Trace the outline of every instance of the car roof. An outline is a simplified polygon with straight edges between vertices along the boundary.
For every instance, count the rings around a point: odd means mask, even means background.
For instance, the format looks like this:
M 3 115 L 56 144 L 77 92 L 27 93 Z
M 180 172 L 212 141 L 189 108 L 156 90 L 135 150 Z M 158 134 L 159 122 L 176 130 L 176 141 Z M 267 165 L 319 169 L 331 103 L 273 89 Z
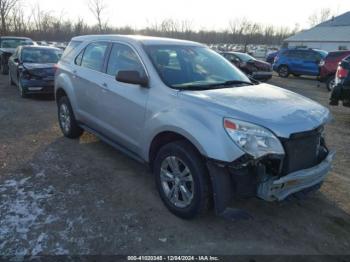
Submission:
M 159 37 L 146 36 L 140 35 L 112 35 L 106 34 L 104 35 L 88 35 L 80 36 L 72 38 L 72 41 L 90 41 L 99 40 L 104 41 L 102 40 L 109 41 L 123 41 L 131 43 L 136 43 L 136 42 L 147 45 L 177 45 L 200 46 L 205 46 L 201 44 L 196 42 L 169 38 Z
M 22 49 L 45 49 L 58 50 L 62 50 L 60 49 L 55 47 L 49 46 L 41 46 L 39 45 L 35 46 L 31 45 L 26 45 L 21 47 L 23 48 Z
M 0 39 L 20 39 L 31 40 L 32 42 L 32 39 L 27 37 L 23 37 L 11 36 L 0 36 Z

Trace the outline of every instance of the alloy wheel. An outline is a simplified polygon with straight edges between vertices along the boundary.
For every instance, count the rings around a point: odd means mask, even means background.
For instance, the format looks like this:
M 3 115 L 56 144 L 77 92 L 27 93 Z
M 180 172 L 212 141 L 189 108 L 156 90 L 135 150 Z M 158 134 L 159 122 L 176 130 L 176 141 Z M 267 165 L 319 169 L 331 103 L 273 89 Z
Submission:
M 60 119 L 60 122 L 61 126 L 65 133 L 69 133 L 71 126 L 71 119 L 69 110 L 67 105 L 65 104 L 61 104 L 60 109 L 59 115 Z
M 166 197 L 175 207 L 180 208 L 184 208 L 190 205 L 193 199 L 194 195 L 194 182 L 193 177 L 188 167 L 182 160 L 175 156 L 169 156 L 163 160 L 161 164 L 160 177 L 161 185 Z

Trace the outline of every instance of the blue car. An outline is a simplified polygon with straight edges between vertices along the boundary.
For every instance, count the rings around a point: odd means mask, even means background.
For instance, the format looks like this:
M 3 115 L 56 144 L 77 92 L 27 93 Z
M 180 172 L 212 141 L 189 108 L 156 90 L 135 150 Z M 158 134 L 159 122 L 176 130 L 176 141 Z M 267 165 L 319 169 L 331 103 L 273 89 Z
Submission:
M 319 76 L 319 64 L 321 60 L 325 58 L 328 53 L 326 51 L 315 49 L 287 49 L 280 52 L 276 57 L 273 66 L 273 70 L 277 72 L 280 77 L 288 77 L 291 73 L 295 76 L 305 75 L 314 76 Z

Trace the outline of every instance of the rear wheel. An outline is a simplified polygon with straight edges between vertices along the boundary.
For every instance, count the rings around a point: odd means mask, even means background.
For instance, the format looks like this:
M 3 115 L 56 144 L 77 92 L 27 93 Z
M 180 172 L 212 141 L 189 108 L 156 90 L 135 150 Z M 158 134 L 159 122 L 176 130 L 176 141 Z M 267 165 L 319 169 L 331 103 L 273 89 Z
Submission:
M 335 85 L 335 76 L 331 76 L 327 79 L 326 84 L 326 86 L 328 91 L 332 91 L 334 89 Z
M 154 171 L 157 187 L 161 198 L 168 209 L 174 214 L 179 217 L 189 219 L 205 213 L 209 208 L 211 204 L 210 184 L 207 170 L 203 161 L 200 155 L 191 144 L 185 141 L 176 141 L 163 146 L 157 154 L 154 164 Z
M 76 120 L 74 116 L 72 108 L 68 99 L 65 95 L 59 99 L 58 104 L 58 119 L 61 130 L 64 135 L 65 136 L 69 138 L 77 138 L 81 136 L 83 132 L 83 129 L 78 125 Z
M 283 65 L 279 67 L 278 72 L 279 76 L 285 78 L 287 78 L 289 75 L 289 70 L 288 66 Z
M 2 58 L 1 63 L 1 73 L 4 75 L 8 74 L 8 65 L 4 62 L 4 58 Z

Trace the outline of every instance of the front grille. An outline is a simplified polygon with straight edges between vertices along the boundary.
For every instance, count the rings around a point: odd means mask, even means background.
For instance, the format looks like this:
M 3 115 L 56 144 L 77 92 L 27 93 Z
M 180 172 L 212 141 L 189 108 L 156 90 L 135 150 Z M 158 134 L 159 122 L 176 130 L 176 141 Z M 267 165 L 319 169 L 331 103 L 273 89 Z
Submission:
M 283 162 L 282 173 L 284 175 L 300 170 L 310 168 L 316 165 L 320 162 L 320 150 L 323 127 L 321 127 L 314 130 L 306 132 L 292 134 L 289 139 L 281 139 L 285 150 L 286 155 Z

